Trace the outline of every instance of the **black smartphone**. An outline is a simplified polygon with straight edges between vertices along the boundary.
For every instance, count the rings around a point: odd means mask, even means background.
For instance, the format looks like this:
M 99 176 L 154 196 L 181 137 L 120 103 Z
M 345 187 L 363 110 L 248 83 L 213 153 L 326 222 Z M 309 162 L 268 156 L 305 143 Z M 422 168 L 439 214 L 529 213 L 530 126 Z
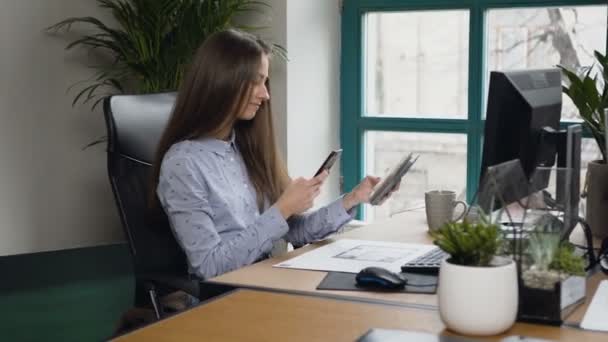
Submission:
M 317 171 L 314 176 L 315 177 L 325 170 L 329 171 L 334 164 L 339 158 L 342 152 L 342 149 L 338 149 L 330 152 L 330 153 L 325 160 L 321 166 Z

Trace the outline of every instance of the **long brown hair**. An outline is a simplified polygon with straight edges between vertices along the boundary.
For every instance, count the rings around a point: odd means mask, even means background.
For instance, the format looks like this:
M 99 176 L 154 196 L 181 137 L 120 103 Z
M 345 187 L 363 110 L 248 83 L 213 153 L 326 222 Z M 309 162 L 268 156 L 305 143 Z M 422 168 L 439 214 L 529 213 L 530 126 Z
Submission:
M 270 56 L 271 50 L 268 44 L 251 34 L 231 29 L 211 34 L 197 51 L 189 68 L 179 88 L 174 109 L 159 144 L 153 171 L 152 191 L 156 191 L 162 159 L 172 145 L 183 140 L 207 137 L 215 137 L 233 126 L 236 134 L 236 144 L 241 152 L 251 180 L 256 191 L 258 205 L 261 210 L 266 199 L 273 203 L 277 200 L 289 182 L 289 178 L 276 146 L 270 101 L 264 101 L 252 120 L 239 120 L 238 115 L 247 104 L 253 89 L 253 85 L 259 77 L 258 73 L 263 55 Z M 266 79 L 266 86 L 270 94 L 269 81 Z

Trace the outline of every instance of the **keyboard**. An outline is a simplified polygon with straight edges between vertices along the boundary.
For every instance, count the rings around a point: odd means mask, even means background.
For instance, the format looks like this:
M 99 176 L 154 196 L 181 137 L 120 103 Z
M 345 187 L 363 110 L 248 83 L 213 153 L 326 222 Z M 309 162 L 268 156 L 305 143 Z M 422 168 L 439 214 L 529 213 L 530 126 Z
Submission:
M 439 272 L 439 268 L 441 264 L 441 261 L 450 256 L 445 252 L 437 247 L 423 255 L 401 266 L 402 272 L 433 275 L 437 275 Z

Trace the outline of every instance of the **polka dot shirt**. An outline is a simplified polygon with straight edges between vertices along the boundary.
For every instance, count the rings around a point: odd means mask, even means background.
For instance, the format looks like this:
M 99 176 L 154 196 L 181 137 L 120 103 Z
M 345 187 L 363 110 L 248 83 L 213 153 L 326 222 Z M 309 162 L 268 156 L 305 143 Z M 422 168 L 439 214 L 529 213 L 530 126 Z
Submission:
M 228 141 L 207 138 L 199 140 L 187 140 L 174 144 L 165 155 L 162 162 L 157 193 L 163 207 L 168 216 L 174 234 L 187 256 L 191 273 L 201 278 L 210 278 L 252 263 L 267 256 L 275 245 L 284 239 L 296 245 L 302 245 L 325 237 L 335 232 L 353 217 L 354 212 L 346 212 L 340 198 L 315 211 L 293 216 L 286 221 L 275 206 L 271 205 L 260 211 L 256 202 L 256 194 L 247 172 L 244 162 L 235 142 L 234 132 Z

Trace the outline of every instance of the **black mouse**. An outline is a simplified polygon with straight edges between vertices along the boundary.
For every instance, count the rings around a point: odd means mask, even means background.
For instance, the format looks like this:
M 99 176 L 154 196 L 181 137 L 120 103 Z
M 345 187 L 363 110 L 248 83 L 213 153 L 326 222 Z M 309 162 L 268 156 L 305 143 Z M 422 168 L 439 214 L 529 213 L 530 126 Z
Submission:
M 403 288 L 406 284 L 407 280 L 398 274 L 381 267 L 368 267 L 361 270 L 356 276 L 356 282 L 358 287 L 367 288 L 394 289 Z

